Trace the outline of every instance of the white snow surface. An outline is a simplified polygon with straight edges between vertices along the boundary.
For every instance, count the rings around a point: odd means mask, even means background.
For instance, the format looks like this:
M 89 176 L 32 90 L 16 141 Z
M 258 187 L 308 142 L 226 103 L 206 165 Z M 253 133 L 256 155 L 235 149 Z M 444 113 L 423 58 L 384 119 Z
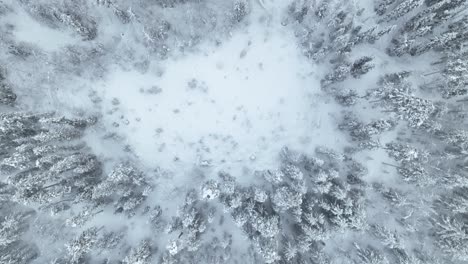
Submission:
M 250 175 L 246 171 L 277 168 L 278 153 L 284 145 L 310 154 L 316 145 L 336 146 L 340 140 L 336 132 L 335 124 L 330 115 L 334 106 L 322 96 L 316 68 L 302 55 L 291 30 L 282 26 L 280 22 L 264 18 L 268 11 L 262 9 L 252 15 L 252 22 L 247 28 L 232 33 L 232 37 L 220 45 L 204 42 L 198 52 L 174 56 L 163 62 L 151 61 L 150 71 L 143 74 L 135 70 L 123 70 L 117 66 L 100 83 L 95 83 L 93 87 L 103 99 L 102 110 L 106 127 L 114 127 L 117 134 L 122 135 L 135 154 L 149 167 L 160 167 L 180 175 L 187 175 L 197 166 L 216 174 L 220 169 L 236 175 Z M 249 181 L 248 177 L 238 177 L 240 181 Z

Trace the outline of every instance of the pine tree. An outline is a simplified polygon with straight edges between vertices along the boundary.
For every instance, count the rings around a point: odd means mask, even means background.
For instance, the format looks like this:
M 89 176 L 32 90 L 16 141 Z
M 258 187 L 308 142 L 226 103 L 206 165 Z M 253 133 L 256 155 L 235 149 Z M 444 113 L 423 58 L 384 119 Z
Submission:
M 412 11 L 413 9 L 417 8 L 423 4 L 425 0 L 403 0 L 401 3 L 396 6 L 385 16 L 384 21 L 388 22 L 394 20 L 396 20 L 401 17 Z
M 379 103 L 387 109 L 387 111 L 393 113 L 400 119 L 407 120 L 409 127 L 421 127 L 426 121 L 430 120 L 432 114 L 436 111 L 436 107 L 432 101 L 422 98 L 417 97 L 412 94 L 412 87 L 410 83 L 399 79 L 404 77 L 407 73 L 401 73 L 403 77 L 398 77 L 398 73 L 394 76 L 389 75 L 385 77 L 380 81 L 381 86 L 370 93 L 377 98 L 375 102 Z
M 374 59 L 371 57 L 365 56 L 356 60 L 351 66 L 350 72 L 351 74 L 354 78 L 358 78 L 363 75 L 364 75 L 376 66 L 371 63 L 370 62 Z
M 14 212 L 4 216 L 0 218 L 0 248 L 6 248 L 12 244 L 21 240 L 24 233 L 28 230 L 29 226 L 28 222 L 30 218 L 34 215 L 33 211 L 29 212 Z
M 35 245 L 29 244 L 23 241 L 18 241 L 8 247 L 0 247 L 2 254 L 0 254 L 0 263 L 4 263 L 27 264 L 33 262 L 39 255 L 38 249 Z
M 233 8 L 232 17 L 233 21 L 238 23 L 239 22 L 240 22 L 248 15 L 249 11 L 249 4 L 247 1 L 243 0 L 237 0 L 239 1 L 235 1 Z
M 462 218 L 458 218 L 447 216 L 442 216 L 434 221 L 435 233 L 434 233 L 436 240 L 438 246 L 447 254 L 453 258 L 463 261 L 468 261 L 468 247 L 466 246 L 468 243 L 468 228 L 467 230 L 468 223 Z
M 396 126 L 396 122 L 391 119 L 386 120 L 382 119 L 373 121 L 367 124 L 363 124 L 362 122 L 357 119 L 357 117 L 350 113 L 346 113 L 343 118 L 343 121 L 339 124 L 339 128 L 348 131 L 350 135 L 354 141 L 358 141 L 361 148 L 368 149 L 376 148 L 380 145 L 374 138 L 378 135 L 386 131 L 392 130 Z
M 390 230 L 384 226 L 378 225 L 372 225 L 371 227 L 371 231 L 373 235 L 377 237 L 383 245 L 391 249 L 398 249 L 402 248 L 402 245 L 397 233 Z
M 127 163 L 122 163 L 117 165 L 107 177 L 93 189 L 92 197 L 98 204 L 107 202 L 114 201 L 115 212 L 118 213 L 123 212 L 131 216 L 135 214 L 135 210 L 143 203 L 149 193 L 152 189 L 152 187 L 145 177 L 144 173 L 131 164 Z
M 220 194 L 220 192 L 217 181 L 211 180 L 207 182 L 206 182 L 203 184 L 201 192 L 202 198 L 207 199 L 213 199 L 217 198 Z
M 89 11 L 85 9 L 85 5 L 64 3 L 53 5 L 41 3 L 37 3 L 34 1 L 21 1 L 21 3 L 29 14 L 40 22 L 50 27 L 55 28 L 63 26 L 71 29 L 83 37 L 83 40 L 94 40 L 97 36 L 97 23 L 93 18 L 89 16 Z
M 94 227 L 85 230 L 75 239 L 66 245 L 68 252 L 69 259 L 71 263 L 87 263 L 86 257 L 87 253 L 88 253 L 92 250 L 94 246 L 97 241 L 97 235 L 98 229 Z
M 385 14 L 390 7 L 398 1 L 396 0 L 382 0 L 378 2 L 379 3 L 375 5 L 375 10 L 377 14 L 381 16 Z
M 151 246 L 150 241 L 146 240 L 143 240 L 137 248 L 133 248 L 128 256 L 126 256 L 122 262 L 122 263 L 127 264 L 150 264 L 151 262 L 153 250 Z
M 371 246 L 366 246 L 368 247 L 363 248 L 356 244 L 355 245 L 355 246 L 358 258 L 360 263 L 373 264 L 388 264 L 389 262 L 385 255 L 377 249 Z
M 17 98 L 16 94 L 15 94 L 10 86 L 5 83 L 2 83 L 2 81 L 0 81 L 0 104 L 9 105 L 11 105 L 10 106 L 14 104 Z
M 442 93 L 445 98 L 449 98 L 457 96 L 462 96 L 468 94 L 468 64 L 466 60 L 468 56 L 464 56 L 459 54 L 450 55 L 446 63 L 446 66 L 443 70 L 442 75 L 445 80 L 445 82 L 441 89 L 442 89 Z
M 95 245 L 95 247 L 103 252 L 112 252 L 112 250 L 117 248 L 123 244 L 122 242 L 125 238 L 126 234 L 126 230 L 122 229 L 123 230 L 111 231 L 107 232 L 103 231 L 101 235 L 99 237 Z
M 335 96 L 335 100 L 340 104 L 344 106 L 351 106 L 356 104 L 358 100 L 359 97 L 356 91 L 352 89 L 341 89 L 337 91 L 337 93 L 333 96 Z
M 429 153 L 417 149 L 408 145 L 407 145 L 394 142 L 390 143 L 386 143 L 386 149 L 390 157 L 394 158 L 396 161 L 401 162 L 408 162 L 417 161 L 424 162 L 428 161 L 428 159 Z

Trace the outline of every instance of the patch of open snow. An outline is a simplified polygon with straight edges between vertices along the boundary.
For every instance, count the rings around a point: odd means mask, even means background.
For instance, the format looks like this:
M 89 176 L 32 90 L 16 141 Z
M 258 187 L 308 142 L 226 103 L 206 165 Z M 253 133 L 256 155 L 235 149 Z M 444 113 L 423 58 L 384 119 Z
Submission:
M 316 69 L 301 55 L 293 34 L 279 24 L 267 27 L 261 22 L 251 24 L 245 32 L 235 32 L 230 40 L 219 46 L 205 44 L 198 53 L 169 59 L 157 67 L 164 71 L 158 74 L 156 70 L 143 74 L 135 70 L 125 71 L 117 67 L 101 82 L 93 86 L 103 98 L 104 123 L 114 127 L 116 133 L 123 135 L 135 154 L 150 167 L 160 167 L 180 175 L 189 175 L 194 166 L 214 173 L 223 170 L 239 176 L 247 171 L 277 168 L 278 154 L 283 145 L 311 154 L 316 145 L 341 146 L 334 123 L 329 114 L 336 106 L 321 96 L 320 85 L 315 73 Z M 250 181 L 249 177 L 237 177 L 241 181 Z M 175 181 L 170 184 L 180 185 Z

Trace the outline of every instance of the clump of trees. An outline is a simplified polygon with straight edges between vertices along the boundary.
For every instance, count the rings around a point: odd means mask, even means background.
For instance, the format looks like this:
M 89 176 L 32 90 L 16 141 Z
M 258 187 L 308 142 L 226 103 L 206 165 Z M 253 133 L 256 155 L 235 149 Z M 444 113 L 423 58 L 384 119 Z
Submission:
M 13 106 L 17 98 L 17 97 L 13 90 L 11 86 L 7 81 L 7 73 L 5 69 L 0 66 L 0 105 L 11 106 Z
M 61 28 L 68 28 L 74 31 L 87 41 L 94 40 L 97 36 L 98 32 L 96 20 L 90 16 L 89 17 L 88 6 L 70 1 L 64 1 L 54 4 L 50 4 L 43 2 L 39 2 L 27 0 L 23 0 L 19 2 L 29 14 L 39 22 L 54 29 Z
M 366 173 L 358 163 L 346 156 L 327 149 L 317 148 L 317 157 L 308 157 L 291 151 L 286 148 L 282 152 L 281 168 L 274 171 L 259 171 L 254 174 L 265 182 L 259 186 L 244 187 L 236 183 L 235 178 L 225 173 L 219 174 L 220 179 L 217 183 L 210 181 L 206 183 L 202 189 L 206 199 L 218 199 L 235 222 L 244 232 L 251 242 L 254 248 L 266 263 L 275 263 L 279 261 L 286 261 L 290 263 L 295 263 L 308 258 L 318 259 L 323 257 L 321 253 L 322 244 L 337 231 L 349 228 L 359 231 L 365 227 L 365 213 L 363 209 L 363 200 L 364 190 L 358 180 Z
M 0 170 L 7 175 L 6 182 L 16 188 L 14 199 L 26 203 L 49 204 L 66 200 L 86 199 L 91 193 L 92 186 L 98 182 L 102 167 L 96 157 L 88 152 L 83 144 L 76 140 L 80 138 L 85 128 L 94 122 L 94 119 L 70 119 L 62 117 L 55 117 L 53 113 L 37 114 L 18 112 L 0 113 L 0 135 L 3 151 L 0 157 Z
M 11 204 L 2 203 L 0 209 L 1 214 L 0 219 L 0 250 L 2 253 L 0 257 L 0 262 L 5 263 L 28 263 L 37 258 L 39 252 L 36 246 L 32 243 L 28 241 L 25 235 L 29 228 L 29 223 L 36 213 L 31 210 L 22 210 Z
M 117 213 L 125 213 L 130 216 L 135 215 L 137 208 L 141 205 L 152 190 L 152 186 L 145 177 L 144 173 L 131 164 L 119 164 L 113 168 L 113 170 L 93 189 L 92 198 L 97 204 L 106 204 L 113 201 L 116 214 Z

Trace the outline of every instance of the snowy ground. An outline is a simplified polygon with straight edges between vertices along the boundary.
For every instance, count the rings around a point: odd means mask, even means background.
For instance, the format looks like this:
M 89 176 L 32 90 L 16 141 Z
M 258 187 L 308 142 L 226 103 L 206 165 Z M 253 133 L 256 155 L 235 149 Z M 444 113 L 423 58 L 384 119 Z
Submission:
M 125 71 L 117 67 L 107 76 L 93 87 L 103 99 L 103 115 L 110 128 L 114 127 L 116 133 L 125 137 L 127 143 L 138 157 L 151 167 L 159 166 L 167 170 L 176 171 L 182 175 L 192 170 L 194 165 L 212 169 L 213 174 L 221 169 L 239 175 L 246 170 L 276 168 L 277 155 L 284 145 L 308 153 L 318 144 L 336 145 L 340 139 L 329 136 L 336 129 L 329 113 L 333 106 L 321 97 L 320 85 L 316 75 L 316 69 L 301 55 L 291 30 L 283 27 L 278 21 L 263 21 L 253 18 L 249 27 L 233 33 L 232 38 L 218 46 L 208 43 L 202 44 L 199 52 L 171 58 L 161 64 L 152 63 L 148 72 L 143 74 L 135 70 Z

